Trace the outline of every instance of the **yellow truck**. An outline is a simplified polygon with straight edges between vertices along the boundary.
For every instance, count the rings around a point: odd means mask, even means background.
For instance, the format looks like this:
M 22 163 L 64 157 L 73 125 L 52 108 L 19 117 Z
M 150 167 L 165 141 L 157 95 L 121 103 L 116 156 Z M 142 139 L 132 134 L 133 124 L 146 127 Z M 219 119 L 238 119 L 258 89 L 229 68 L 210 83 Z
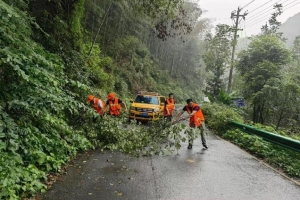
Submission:
M 165 97 L 160 95 L 156 92 L 154 92 L 140 91 L 134 100 L 130 100 L 131 106 L 130 105 L 129 116 L 129 120 L 135 119 L 135 120 L 144 122 L 161 119 L 160 118 L 164 116 L 164 106 L 166 98 Z

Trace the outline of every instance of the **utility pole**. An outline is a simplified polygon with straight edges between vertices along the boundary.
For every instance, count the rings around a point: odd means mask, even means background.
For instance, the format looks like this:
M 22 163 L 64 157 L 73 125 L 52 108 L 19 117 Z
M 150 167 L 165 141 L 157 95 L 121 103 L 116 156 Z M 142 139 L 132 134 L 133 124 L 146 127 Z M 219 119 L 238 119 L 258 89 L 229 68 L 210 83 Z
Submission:
M 233 30 L 234 32 L 234 37 L 232 47 L 232 52 L 231 61 L 229 77 L 227 92 L 230 93 L 231 91 L 232 80 L 233 72 L 234 61 L 235 49 L 237 42 L 237 32 L 240 30 L 244 30 L 242 29 L 238 29 L 238 26 L 241 20 L 240 19 L 241 16 L 245 21 L 245 17 L 247 14 L 247 12 L 243 13 L 245 14 L 240 14 L 242 8 L 238 7 L 238 10 L 231 13 L 231 19 L 235 20 L 235 25 Z

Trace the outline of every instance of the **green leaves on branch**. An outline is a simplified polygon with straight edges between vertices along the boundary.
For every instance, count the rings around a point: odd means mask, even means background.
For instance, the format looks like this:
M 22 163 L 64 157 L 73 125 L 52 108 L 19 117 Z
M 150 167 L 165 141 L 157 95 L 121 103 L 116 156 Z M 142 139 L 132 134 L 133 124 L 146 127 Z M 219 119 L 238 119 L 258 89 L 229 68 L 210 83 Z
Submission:
M 186 127 L 184 124 L 177 124 L 172 127 L 171 122 L 162 120 L 154 122 L 150 122 L 146 125 L 141 125 L 135 121 L 128 123 L 128 116 L 126 115 L 121 118 L 114 118 L 110 116 L 105 116 L 95 122 L 98 124 L 98 130 L 97 134 L 89 135 L 89 139 L 94 145 L 99 146 L 103 149 L 117 150 L 122 152 L 131 154 L 137 156 L 144 156 L 157 154 L 159 155 L 167 153 L 172 153 L 176 148 L 180 148 L 180 142 L 185 141 L 185 140 L 181 133 Z M 170 145 L 171 143 L 175 143 L 175 145 Z M 92 133 L 93 131 L 91 128 L 90 130 Z
M 205 122 L 206 126 L 210 128 L 212 130 L 217 134 L 219 135 L 223 135 L 230 127 L 229 122 L 232 121 L 243 122 L 243 119 L 244 120 L 242 115 L 244 114 L 242 110 L 236 108 L 230 107 L 226 105 L 214 103 L 205 103 L 201 105 L 202 110 L 205 117 Z

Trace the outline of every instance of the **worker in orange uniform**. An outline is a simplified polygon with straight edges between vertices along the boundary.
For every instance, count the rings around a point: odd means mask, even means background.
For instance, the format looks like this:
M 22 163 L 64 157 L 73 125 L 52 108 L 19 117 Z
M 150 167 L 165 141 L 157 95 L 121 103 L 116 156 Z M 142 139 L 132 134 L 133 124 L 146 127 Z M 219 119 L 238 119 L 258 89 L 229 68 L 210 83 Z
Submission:
M 103 100 L 100 99 L 93 96 L 94 95 L 89 95 L 87 101 L 94 109 L 94 110 L 102 116 L 104 115 L 105 111 L 105 106 L 106 106 Z
M 192 99 L 187 99 L 187 104 L 182 110 L 176 117 L 174 121 L 174 123 L 176 123 L 181 115 L 186 111 L 188 114 L 188 116 L 182 119 L 190 119 L 189 126 L 195 128 L 199 128 L 201 133 L 201 138 L 203 147 L 206 149 L 208 148 L 207 144 L 206 143 L 206 137 L 205 139 L 203 124 L 204 120 L 204 116 L 200 107 L 200 106 L 195 103 L 194 103 Z M 193 141 L 194 140 L 189 140 L 189 142 L 188 149 L 192 149 Z
M 111 92 L 111 93 L 108 94 L 107 99 L 106 105 L 109 106 L 109 114 L 114 116 L 118 116 L 120 115 L 122 110 L 122 105 L 121 107 L 122 103 L 125 108 L 127 113 L 127 108 L 125 103 L 121 100 L 119 98 L 115 97 L 115 94 Z
M 169 97 L 165 102 L 164 113 L 165 118 L 171 121 L 173 114 L 173 113 L 175 109 L 175 104 L 174 95 L 175 94 L 171 93 L 170 92 Z

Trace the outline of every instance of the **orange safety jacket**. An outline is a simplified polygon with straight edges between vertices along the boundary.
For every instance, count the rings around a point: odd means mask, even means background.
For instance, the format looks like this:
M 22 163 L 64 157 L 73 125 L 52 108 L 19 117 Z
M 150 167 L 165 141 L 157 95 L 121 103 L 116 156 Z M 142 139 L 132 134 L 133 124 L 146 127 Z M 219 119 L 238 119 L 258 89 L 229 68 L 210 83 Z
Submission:
M 96 98 L 93 100 L 93 107 L 95 111 L 101 115 L 105 114 L 104 113 L 105 108 L 105 104 L 103 100 Z M 101 106 L 102 104 L 102 107 L 99 106 L 99 102 Z
M 113 99 L 115 100 L 108 100 L 110 108 L 109 110 L 110 114 L 110 115 L 114 115 L 116 116 L 120 115 L 122 108 L 120 104 L 118 103 L 119 99 L 117 98 Z
M 165 101 L 167 101 L 167 105 L 166 103 L 164 111 L 164 116 L 173 116 L 173 112 L 175 107 L 175 100 L 173 99 L 169 99 L 169 98 Z M 167 108 L 169 111 L 170 115 L 168 115 L 168 113 Z
M 199 109 L 190 119 L 190 123 L 188 124 L 192 127 L 195 127 L 196 128 L 201 126 L 202 121 L 204 121 L 204 116 L 201 109 Z M 192 109 L 187 105 L 186 104 L 186 109 L 189 114 L 191 114 L 192 113 L 194 108 L 199 105 L 195 104 L 197 103 L 193 103 L 192 108 Z

